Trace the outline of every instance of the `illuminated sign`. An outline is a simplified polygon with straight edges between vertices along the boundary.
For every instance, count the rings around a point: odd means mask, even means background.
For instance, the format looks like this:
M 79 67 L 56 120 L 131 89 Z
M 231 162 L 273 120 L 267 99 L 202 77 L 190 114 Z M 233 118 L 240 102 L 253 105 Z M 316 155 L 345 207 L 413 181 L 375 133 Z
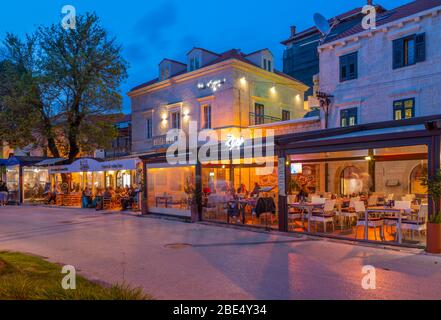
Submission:
M 244 140 L 245 141 L 243 137 L 238 138 L 233 135 L 228 135 L 225 144 L 230 150 L 230 151 L 234 149 L 235 148 L 240 149 L 240 147 L 244 144 Z
M 292 163 L 291 166 L 291 174 L 302 174 L 303 172 L 303 167 L 301 163 Z
M 214 92 L 215 92 L 222 87 L 222 85 L 226 83 L 226 79 L 219 79 L 217 80 L 211 80 L 205 83 L 201 82 L 200 81 L 197 86 L 199 90 L 210 89 Z

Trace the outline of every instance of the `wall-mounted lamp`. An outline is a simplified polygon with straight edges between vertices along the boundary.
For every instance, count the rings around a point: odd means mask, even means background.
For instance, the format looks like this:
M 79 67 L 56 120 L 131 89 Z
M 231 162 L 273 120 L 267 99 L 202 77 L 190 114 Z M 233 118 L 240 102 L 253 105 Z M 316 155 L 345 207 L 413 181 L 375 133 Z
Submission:
M 366 156 L 365 159 L 367 161 L 371 161 L 374 159 L 370 156 Z
M 273 86 L 270 88 L 270 92 L 273 94 L 277 93 L 276 92 L 276 88 L 277 87 Z

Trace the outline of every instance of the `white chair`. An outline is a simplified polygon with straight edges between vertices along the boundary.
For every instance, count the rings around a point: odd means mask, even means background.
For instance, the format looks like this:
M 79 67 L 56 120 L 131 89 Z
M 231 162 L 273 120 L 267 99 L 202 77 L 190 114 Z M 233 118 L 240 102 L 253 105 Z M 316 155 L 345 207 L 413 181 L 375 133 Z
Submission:
M 406 218 L 405 214 L 410 212 L 411 210 L 411 201 L 395 201 L 394 209 L 397 209 L 402 211 L 402 219 Z M 395 215 L 390 216 L 386 215 L 384 218 L 384 225 L 390 227 L 389 232 L 392 232 L 392 228 L 393 226 L 397 226 L 399 218 Z
M 323 209 L 318 210 L 314 212 L 313 213 L 311 217 L 309 222 L 315 222 L 316 229 L 317 231 L 317 223 L 323 223 L 324 225 L 324 231 L 326 234 L 327 225 L 328 223 L 332 223 L 333 229 L 334 232 L 335 230 L 335 225 L 334 220 L 335 214 L 334 207 L 335 209 L 336 200 L 325 200 L 324 206 Z
M 402 201 L 395 201 L 394 209 L 403 210 L 405 212 L 410 212 L 411 208 L 411 204 L 412 204 L 411 200 L 406 200 Z
M 303 216 L 304 218 L 304 212 L 301 210 L 294 208 L 290 207 L 290 205 L 294 204 L 296 201 L 296 196 L 294 195 L 288 195 L 287 200 L 288 208 L 288 225 L 290 225 L 290 223 L 289 222 L 292 221 L 294 225 L 297 220 L 302 220 L 302 223 L 304 227 L 304 221 Z
M 373 194 L 370 198 L 369 196 L 368 203 L 368 207 L 377 206 L 378 202 L 378 196 L 374 195 Z
M 357 239 L 357 235 L 358 227 L 362 226 L 364 231 L 365 230 L 367 224 L 368 228 L 374 228 L 375 241 L 376 240 L 377 242 L 377 231 L 376 233 L 377 228 L 380 228 L 380 237 L 382 240 L 383 236 L 383 219 L 381 218 L 376 218 L 370 217 L 368 214 L 368 221 L 366 221 L 366 210 L 365 205 L 363 201 L 357 201 L 355 204 L 355 210 L 360 217 L 358 219 L 355 231 L 355 239 Z
M 350 225 L 351 225 L 351 220 L 355 219 L 356 221 L 357 215 L 357 214 L 355 210 L 355 202 L 360 200 L 360 197 L 355 197 L 350 199 L 349 207 L 341 210 L 340 214 L 342 219 L 341 220 L 341 230 L 343 230 L 344 223 L 347 219 L 348 220 Z
M 388 194 L 387 198 L 386 199 L 387 202 L 393 201 L 394 199 L 394 194 L 392 193 L 393 194 Z
M 406 194 L 406 195 L 402 197 L 402 201 L 408 201 L 413 202 L 415 200 L 416 196 L 415 194 Z
M 325 204 L 327 200 L 326 198 L 322 198 L 318 196 L 312 196 L 311 201 L 312 204 Z
M 401 225 L 401 229 L 405 231 L 411 231 L 412 238 L 413 240 L 414 235 L 414 231 L 418 232 L 420 239 L 421 237 L 421 233 L 426 231 L 427 227 L 428 213 L 428 206 L 429 205 L 425 204 L 420 206 L 416 220 L 407 220 L 402 221 Z

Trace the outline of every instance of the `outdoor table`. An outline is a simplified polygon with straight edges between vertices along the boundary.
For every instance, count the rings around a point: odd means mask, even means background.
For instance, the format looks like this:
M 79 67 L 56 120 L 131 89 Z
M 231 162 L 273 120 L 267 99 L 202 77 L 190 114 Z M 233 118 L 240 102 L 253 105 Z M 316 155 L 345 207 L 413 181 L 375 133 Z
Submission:
M 243 198 L 239 199 L 235 199 L 226 201 L 230 204 L 234 204 L 233 203 L 239 204 L 244 207 L 248 205 L 252 206 L 254 208 L 256 205 L 257 201 L 256 199 L 248 198 L 250 199 Z M 242 222 L 245 226 L 246 222 L 245 211 L 242 216 Z M 227 215 L 228 223 L 230 218 L 229 215 Z
M 393 214 L 398 216 L 397 232 L 398 238 L 398 243 L 402 244 L 402 234 L 401 230 L 402 218 L 402 214 L 403 214 L 405 210 L 392 208 L 390 207 L 378 206 L 374 206 L 376 207 L 370 207 L 366 209 L 365 214 L 365 240 L 368 240 L 368 231 L 369 225 L 368 220 L 369 214 L 374 213 L 393 213 Z
M 166 209 L 167 207 L 168 209 L 168 203 L 172 201 L 172 197 L 170 196 L 157 196 L 156 199 L 156 206 L 158 209 L 160 204 L 164 204 Z
M 290 207 L 302 210 L 307 210 L 308 214 L 308 231 L 310 234 L 311 230 L 311 226 L 310 219 L 312 215 L 312 213 L 314 209 L 323 208 L 324 206 L 324 204 L 312 203 L 294 203 L 289 205 Z M 302 214 L 302 223 L 304 226 L 304 218 Z

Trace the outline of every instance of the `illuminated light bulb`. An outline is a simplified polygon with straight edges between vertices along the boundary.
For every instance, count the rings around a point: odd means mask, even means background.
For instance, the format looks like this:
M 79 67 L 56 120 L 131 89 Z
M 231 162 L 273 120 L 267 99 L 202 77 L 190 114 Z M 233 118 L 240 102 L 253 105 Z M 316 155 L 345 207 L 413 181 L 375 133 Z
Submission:
M 242 77 L 240 80 L 241 85 L 246 85 L 247 81 L 245 77 Z
M 366 157 L 365 158 L 366 161 L 371 161 L 372 159 L 372 157 L 370 156 L 368 156 Z

